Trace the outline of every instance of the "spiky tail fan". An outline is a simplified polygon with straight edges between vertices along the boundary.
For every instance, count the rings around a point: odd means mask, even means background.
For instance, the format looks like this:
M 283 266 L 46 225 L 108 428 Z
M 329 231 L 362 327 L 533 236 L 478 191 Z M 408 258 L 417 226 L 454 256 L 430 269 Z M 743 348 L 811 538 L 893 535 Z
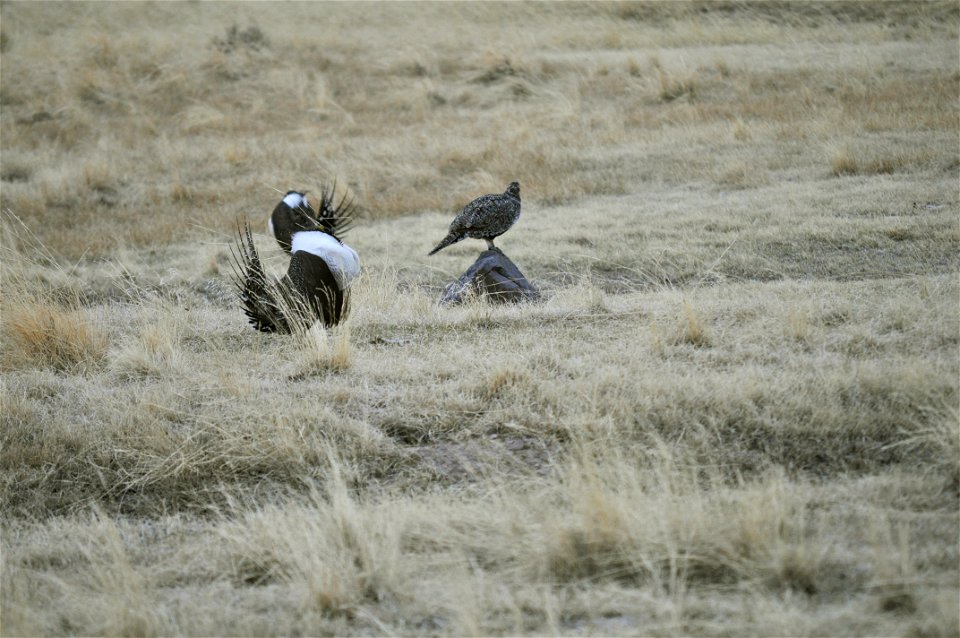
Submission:
M 449 233 L 435 248 L 428 253 L 428 256 L 434 254 L 442 249 L 463 239 L 465 237 L 461 235 L 457 235 L 453 233 Z
M 335 180 L 333 185 L 329 190 L 324 187 L 321 191 L 317 217 L 317 221 L 322 228 L 339 240 L 353 225 L 357 207 L 352 196 L 348 194 L 343 195 L 337 203 L 336 194 L 337 185 Z
M 244 311 L 250 323 L 258 330 L 264 332 L 290 332 L 290 327 L 282 309 L 280 297 L 276 285 L 268 281 L 258 254 L 256 250 L 248 223 L 244 223 L 243 229 L 238 226 L 238 237 L 235 250 L 231 246 L 231 254 L 233 258 L 233 269 L 232 280 L 237 289 Z

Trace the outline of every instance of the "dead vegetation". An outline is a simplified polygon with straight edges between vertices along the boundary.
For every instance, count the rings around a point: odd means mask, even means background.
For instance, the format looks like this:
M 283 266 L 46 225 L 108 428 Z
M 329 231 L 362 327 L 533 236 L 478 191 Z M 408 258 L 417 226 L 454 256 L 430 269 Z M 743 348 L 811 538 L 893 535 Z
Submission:
M 239 24 L 215 6 L 201 8 L 194 30 L 158 29 L 140 33 L 131 26 L 122 37 L 106 41 L 90 24 L 96 17 L 73 7 L 52 23 L 38 6 L 9 8 L 7 34 L 33 23 L 70 24 L 71 38 L 9 37 L 2 90 L 5 181 L 0 204 L 31 223 L 48 247 L 69 256 L 110 254 L 121 240 L 134 247 L 183 240 L 188 227 L 228 230 L 238 212 L 249 213 L 249 204 L 282 181 L 336 175 L 353 185 L 371 219 L 453 208 L 472 192 L 485 192 L 520 175 L 533 202 L 566 203 L 585 196 L 633 192 L 639 185 L 709 179 L 748 188 L 764 184 L 751 174 L 778 173 L 784 137 L 797 140 L 789 152 L 791 167 L 823 166 L 822 139 L 843 147 L 870 145 L 857 167 L 868 174 L 913 172 L 953 160 L 953 144 L 941 136 L 956 131 L 956 75 L 947 49 L 928 54 L 882 30 L 883 20 L 860 20 L 840 11 L 812 11 L 822 23 L 810 35 L 837 48 L 835 56 L 815 70 L 764 54 L 750 58 L 749 46 L 764 48 L 791 38 L 790 23 L 770 20 L 769 7 L 723 8 L 684 9 L 652 8 L 658 20 L 637 20 L 633 4 L 614 9 L 510 7 L 504 13 L 479 7 L 383 8 L 382 22 L 357 29 L 357 9 L 342 8 L 322 17 L 326 30 L 320 42 L 298 27 L 314 18 L 308 8 L 269 16 L 251 6 Z M 738 121 L 753 134 L 750 145 L 731 144 L 710 124 L 723 119 Z M 446 19 L 452 28 L 438 30 L 429 49 L 408 35 Z M 176 18 L 169 8 L 151 7 L 142 19 L 163 26 Z M 899 137 L 903 129 L 940 130 L 941 139 Z M 814 38 L 800 38 L 796 55 L 814 55 Z M 861 66 L 861 50 L 837 42 L 852 36 L 871 59 Z M 827 159 L 827 170 L 847 174 L 850 165 Z M 617 160 L 625 149 L 635 149 L 644 162 Z M 714 47 L 677 54 L 693 40 Z M 916 28 L 944 29 L 925 14 Z M 585 31 L 595 32 L 601 43 L 580 40 Z M 947 10 L 947 4 L 924 8 L 934 16 Z M 600 44 L 606 50 L 594 56 L 584 54 Z M 785 16 L 804 14 L 779 7 Z M 162 207 L 164 215 L 143 215 Z
M 0 171 L 3 406 L 0 412 L 0 497 L 4 510 L 0 599 L 4 635 L 402 635 L 822 635 L 957 635 L 960 349 L 956 25 L 955 3 L 691 3 L 372 5 L 199 5 L 189 28 L 174 5 L 3 4 Z M 364 260 L 347 325 L 281 337 L 261 335 L 246 325 L 229 283 L 229 246 L 238 216 L 261 221 L 286 187 L 318 189 L 338 176 L 365 207 L 349 239 Z M 457 206 L 516 178 L 526 192 L 521 222 L 498 242 L 545 293 L 539 304 L 437 306 L 440 291 L 483 247 L 468 240 L 428 260 L 424 255 Z M 255 237 L 268 270 L 283 271 L 286 258 L 266 236 Z M 126 28 L 107 40 L 95 26 L 107 19 Z

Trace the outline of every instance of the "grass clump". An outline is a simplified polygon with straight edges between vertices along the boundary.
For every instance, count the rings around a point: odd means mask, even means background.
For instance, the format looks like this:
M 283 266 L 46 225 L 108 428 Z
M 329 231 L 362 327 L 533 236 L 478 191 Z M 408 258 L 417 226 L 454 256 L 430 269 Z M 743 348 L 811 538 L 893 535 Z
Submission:
M 5 335 L 4 360 L 5 367 L 18 367 L 27 366 L 48 367 L 62 371 L 75 371 L 98 366 L 105 360 L 108 342 L 105 334 L 91 320 L 84 309 L 65 307 L 52 302 L 23 301 L 8 305 L 4 310 L 4 331 Z
M 132 336 L 113 353 L 110 366 L 119 373 L 133 377 L 147 377 L 152 375 L 177 374 L 184 372 L 183 353 L 176 320 L 172 315 L 168 315 L 160 322 L 143 326 L 138 335 Z
M 302 354 L 297 372 L 292 375 L 291 379 L 302 379 L 312 375 L 321 374 L 327 372 L 339 373 L 348 369 L 351 365 L 351 341 L 349 325 L 343 325 L 331 331 L 327 331 L 321 325 L 315 325 L 296 333 L 297 340 Z
M 833 176 L 853 175 L 859 172 L 860 166 L 856 156 L 851 148 L 844 146 L 833 152 L 831 159 L 831 168 Z
M 688 302 L 684 300 L 682 317 L 677 335 L 675 339 L 676 343 L 684 343 L 699 347 L 711 346 L 712 339 L 706 326 L 701 318 Z
M 692 97 L 696 95 L 697 89 L 697 81 L 694 75 L 690 73 L 680 74 L 671 74 L 663 69 L 658 69 L 658 76 L 659 86 L 658 95 L 659 99 L 665 102 L 670 102 L 678 99 L 684 96 Z
M 6 213 L 1 221 L 4 244 L 0 249 L 3 267 L 0 273 L 3 307 L 0 323 L 3 338 L 1 360 L 4 368 L 45 367 L 60 371 L 80 372 L 100 366 L 105 361 L 108 345 L 107 334 L 85 306 L 83 290 L 17 217 Z

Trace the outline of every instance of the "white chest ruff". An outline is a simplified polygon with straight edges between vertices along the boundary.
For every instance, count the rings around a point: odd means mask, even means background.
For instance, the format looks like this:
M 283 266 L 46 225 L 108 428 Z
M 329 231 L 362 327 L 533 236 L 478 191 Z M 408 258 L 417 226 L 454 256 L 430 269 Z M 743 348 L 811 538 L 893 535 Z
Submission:
M 358 254 L 352 248 L 339 242 L 327 233 L 316 231 L 297 232 L 293 236 L 291 246 L 291 253 L 302 251 L 310 253 L 319 257 L 325 261 L 335 277 L 341 290 L 345 290 L 360 271 L 360 264 Z

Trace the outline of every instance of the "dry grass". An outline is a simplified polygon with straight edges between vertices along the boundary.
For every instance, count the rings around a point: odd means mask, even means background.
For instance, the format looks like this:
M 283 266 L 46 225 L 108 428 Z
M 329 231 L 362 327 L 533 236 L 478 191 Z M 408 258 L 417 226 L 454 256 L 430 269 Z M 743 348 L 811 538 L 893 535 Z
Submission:
M 28 274 L 29 262 L 12 247 L 4 246 L 0 250 L 3 257 L 2 290 L 3 309 L 0 333 L 4 337 L 0 354 L 0 366 L 5 370 L 27 367 L 48 367 L 57 371 L 81 373 L 99 366 L 106 359 L 107 337 L 85 306 L 83 294 L 78 286 L 68 284 L 62 288 L 49 290 L 50 282 L 65 282 L 71 279 L 70 273 L 59 267 L 47 268 L 47 275 L 35 279 Z M 27 244 L 38 250 L 40 258 L 49 261 L 53 259 L 27 230 L 12 220 L 4 220 L 3 231 L 6 242 L 22 233 L 28 238 Z
M 327 371 L 341 372 L 349 368 L 351 359 L 350 338 L 349 325 L 344 325 L 332 331 L 332 335 L 317 325 L 297 335 L 301 342 L 302 354 L 301 370 L 290 378 L 294 380 L 300 380 L 309 375 L 320 374 Z
M 322 12 L 323 45 L 298 27 L 318 19 L 319 7 L 291 7 L 279 13 L 252 4 L 240 24 L 226 7 L 199 7 L 195 28 L 167 28 L 179 18 L 170 8 L 150 7 L 117 39 L 96 35 L 97 14 L 66 6 L 53 22 L 42 7 L 14 4 L 6 9 L 3 94 L 4 186 L 0 204 L 28 221 L 48 247 L 69 256 L 110 254 L 120 244 L 138 246 L 184 240 L 188 228 L 230 229 L 235 217 L 276 188 L 339 176 L 354 187 L 370 219 L 455 208 L 476 192 L 497 189 L 512 178 L 521 179 L 527 200 L 558 204 L 590 195 L 634 192 L 640 184 L 677 183 L 728 172 L 703 164 L 768 169 L 782 151 L 781 137 L 799 140 L 790 151 L 792 167 L 821 165 L 817 140 L 825 135 L 842 143 L 865 132 L 874 138 L 867 172 L 911 172 L 953 160 L 957 83 L 948 46 L 924 49 L 883 29 L 885 8 L 872 21 L 819 10 L 796 11 L 774 18 L 759 6 L 716 10 L 703 20 L 665 7 L 651 10 L 660 17 L 651 23 L 624 8 L 548 7 L 380 7 L 379 18 L 366 26 L 357 6 Z M 949 36 L 952 8 L 936 4 L 905 20 L 918 33 Z M 750 145 L 729 145 L 710 125 L 727 117 L 754 133 Z M 69 25 L 69 39 L 30 31 L 32 24 Z M 905 144 L 897 131 L 917 128 L 942 132 L 938 140 L 918 136 Z M 769 46 L 796 41 L 795 58 L 768 55 Z M 817 22 L 816 31 L 789 26 L 794 19 Z M 126 20 L 129 10 L 113 9 L 111 20 Z M 633 151 L 646 160 L 619 161 Z M 815 78 L 806 59 L 817 57 Z M 764 183 L 739 179 L 748 188 Z M 833 47 L 826 57 L 819 43 Z M 691 41 L 702 47 L 684 52 Z
M 66 371 L 97 364 L 105 358 L 106 339 L 82 309 L 62 307 L 53 303 L 17 302 L 4 307 L 4 334 L 7 345 L 5 349 L 5 367 L 19 367 L 25 365 L 48 365 L 55 369 Z
M 780 635 L 957 635 L 960 467 L 960 343 L 957 8 L 954 3 L 724 3 L 271 5 L 198 5 L 188 28 L 174 5 L 5 3 L 0 41 L 3 393 L 0 414 L 0 497 L 4 510 L 0 606 L 3 635 Z M 237 216 L 261 222 L 286 188 L 318 189 L 336 176 L 356 194 L 364 215 L 348 237 L 364 262 L 346 325 L 277 337 L 247 327 L 229 282 L 229 248 Z M 427 259 L 458 206 L 513 179 L 523 183 L 524 217 L 498 243 L 545 294 L 541 303 L 502 307 L 475 300 L 450 309 L 436 304 L 442 288 L 472 261 L 483 244 L 470 239 Z M 283 271 L 287 259 L 269 237 L 255 237 L 268 271 Z M 125 27 L 108 39 L 100 35 L 103 22 Z

